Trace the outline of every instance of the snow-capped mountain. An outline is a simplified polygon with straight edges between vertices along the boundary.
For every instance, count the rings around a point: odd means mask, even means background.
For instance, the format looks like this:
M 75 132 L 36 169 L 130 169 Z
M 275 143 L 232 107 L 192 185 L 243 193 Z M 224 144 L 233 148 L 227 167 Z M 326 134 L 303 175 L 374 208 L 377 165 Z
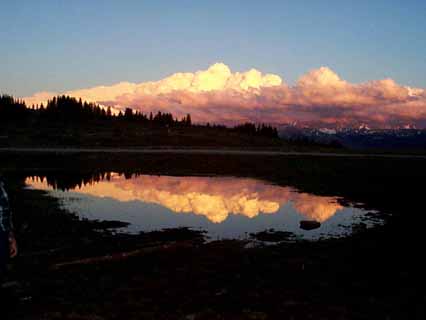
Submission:
M 320 143 L 331 144 L 339 144 L 345 147 L 355 149 L 372 149 L 393 150 L 398 149 L 426 150 L 426 129 L 416 129 L 415 125 L 407 124 L 393 128 L 383 129 L 375 129 L 371 128 L 366 124 L 362 124 L 356 127 L 348 128 L 306 127 L 290 125 L 284 125 L 279 127 L 279 133 L 280 137 L 290 140 L 306 140 Z

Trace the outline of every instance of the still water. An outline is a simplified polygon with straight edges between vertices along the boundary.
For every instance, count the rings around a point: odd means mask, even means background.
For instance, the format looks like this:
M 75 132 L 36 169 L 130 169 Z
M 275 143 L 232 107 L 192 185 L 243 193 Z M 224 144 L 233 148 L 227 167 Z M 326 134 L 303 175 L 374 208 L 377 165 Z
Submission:
M 218 239 L 249 238 L 250 234 L 272 229 L 279 231 L 291 232 L 296 239 L 316 239 L 349 235 L 354 227 L 362 222 L 368 228 L 379 222 L 370 217 L 373 212 L 347 205 L 343 206 L 337 197 L 321 196 L 300 192 L 292 187 L 275 185 L 264 181 L 250 178 L 136 175 L 126 176 L 112 172 L 100 178 L 80 183 L 67 189 L 59 187 L 43 178 L 37 177 L 27 177 L 26 182 L 28 187 L 41 190 L 45 190 L 58 199 L 63 207 L 83 217 L 102 220 L 117 220 L 130 223 L 123 231 L 133 233 L 180 227 L 186 227 L 205 231 L 208 238 L 212 240 Z

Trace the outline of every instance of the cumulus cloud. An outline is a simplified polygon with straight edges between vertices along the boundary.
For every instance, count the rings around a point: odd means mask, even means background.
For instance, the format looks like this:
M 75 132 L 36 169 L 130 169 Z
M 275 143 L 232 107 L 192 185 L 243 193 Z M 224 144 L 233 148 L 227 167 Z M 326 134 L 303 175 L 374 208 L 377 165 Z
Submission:
M 346 125 L 365 123 L 371 126 L 387 127 L 392 125 L 410 123 L 426 127 L 426 90 L 399 85 L 392 79 L 375 80 L 354 85 L 342 79 L 330 68 L 324 67 L 310 71 L 304 75 L 292 86 L 288 86 L 278 75 L 262 73 L 254 69 L 244 72 L 232 72 L 228 66 L 222 63 L 217 63 L 204 70 L 192 73 L 177 73 L 158 81 L 152 82 L 134 83 L 124 82 L 109 86 L 103 86 L 61 93 L 104 105 L 109 105 L 119 110 L 128 107 L 147 112 L 167 111 L 179 116 L 190 112 L 194 121 L 201 122 L 212 122 L 230 124 L 247 121 L 266 122 L 277 124 L 296 122 L 309 124 Z M 41 92 L 25 99 L 29 105 L 44 102 L 56 93 Z
M 204 216 L 213 223 L 219 223 L 224 221 L 232 214 L 253 218 L 261 214 L 276 214 L 280 208 L 287 204 L 291 204 L 295 210 L 308 219 L 324 222 L 344 208 L 337 202 L 337 198 L 311 195 L 297 192 L 293 188 L 266 184 L 260 180 L 248 179 L 195 177 L 150 176 L 146 175 L 127 180 L 122 176 L 113 173 L 110 181 L 101 181 L 97 183 L 85 185 L 74 191 L 100 197 L 109 197 L 121 201 L 142 201 L 161 205 L 178 214 L 186 214 L 191 213 Z M 36 189 L 53 190 L 46 182 L 38 179 L 28 178 L 25 182 Z
M 50 99 L 57 95 L 57 93 L 53 92 L 46 92 L 42 91 L 44 92 L 38 92 L 31 96 L 23 98 L 28 106 L 37 105 L 41 106 L 40 105 L 42 104 L 45 105 L 49 99 Z

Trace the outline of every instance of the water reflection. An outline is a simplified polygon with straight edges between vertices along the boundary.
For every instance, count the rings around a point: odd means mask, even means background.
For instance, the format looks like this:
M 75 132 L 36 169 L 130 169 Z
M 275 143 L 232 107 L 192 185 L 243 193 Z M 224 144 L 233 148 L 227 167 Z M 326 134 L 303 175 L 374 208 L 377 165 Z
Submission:
M 345 208 L 338 202 L 338 198 L 321 196 L 298 192 L 294 188 L 272 185 L 260 180 L 229 177 L 184 177 L 141 175 L 137 176 L 126 176 L 116 173 L 109 173 L 99 178 L 85 181 L 77 184 L 65 191 L 57 191 L 58 187 L 56 183 L 40 177 L 28 177 L 25 182 L 32 188 L 52 191 L 63 197 L 70 193 L 94 197 L 98 202 L 106 199 L 121 203 L 132 203 L 155 204 L 167 209 L 175 215 L 203 216 L 211 223 L 217 225 L 226 225 L 232 216 L 240 216 L 254 221 L 255 226 L 245 227 L 245 231 L 241 230 L 241 225 L 247 225 L 247 221 L 239 223 L 238 230 L 234 235 L 242 232 L 260 231 L 265 227 L 277 227 L 277 220 L 273 219 L 266 223 L 267 216 L 287 216 L 280 222 L 288 227 L 302 220 L 312 220 L 323 223 L 342 213 L 342 219 L 336 219 L 336 226 L 348 224 L 348 216 L 353 218 L 362 214 L 362 210 L 351 208 Z M 135 210 L 139 210 L 141 216 L 156 209 L 152 207 L 134 208 L 132 215 L 135 215 Z M 220 228 L 207 226 L 207 229 L 214 229 L 219 236 L 224 235 Z M 194 226 L 193 221 L 184 220 L 190 226 Z M 79 211 L 90 210 L 86 204 L 85 209 L 76 209 Z M 158 226 L 171 227 L 166 222 Z M 147 220 L 155 218 L 151 212 Z M 198 226 L 206 227 L 206 224 L 194 223 Z M 124 221 L 133 219 L 125 216 Z M 164 213 L 158 213 L 158 219 L 163 219 L 159 217 Z M 227 224 L 236 225 L 235 221 Z M 146 225 L 146 221 L 138 223 Z

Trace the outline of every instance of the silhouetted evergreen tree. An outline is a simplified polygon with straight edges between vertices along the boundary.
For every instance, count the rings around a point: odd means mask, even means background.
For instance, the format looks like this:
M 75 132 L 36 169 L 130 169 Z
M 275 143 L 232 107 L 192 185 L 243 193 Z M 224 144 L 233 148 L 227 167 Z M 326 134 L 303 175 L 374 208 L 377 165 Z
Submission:
M 25 102 L 17 99 L 9 95 L 0 95 L 0 122 L 21 121 L 26 120 L 30 113 L 32 109 L 27 109 Z
M 134 120 L 133 110 L 130 108 L 126 108 L 124 114 L 124 118 L 127 120 Z

